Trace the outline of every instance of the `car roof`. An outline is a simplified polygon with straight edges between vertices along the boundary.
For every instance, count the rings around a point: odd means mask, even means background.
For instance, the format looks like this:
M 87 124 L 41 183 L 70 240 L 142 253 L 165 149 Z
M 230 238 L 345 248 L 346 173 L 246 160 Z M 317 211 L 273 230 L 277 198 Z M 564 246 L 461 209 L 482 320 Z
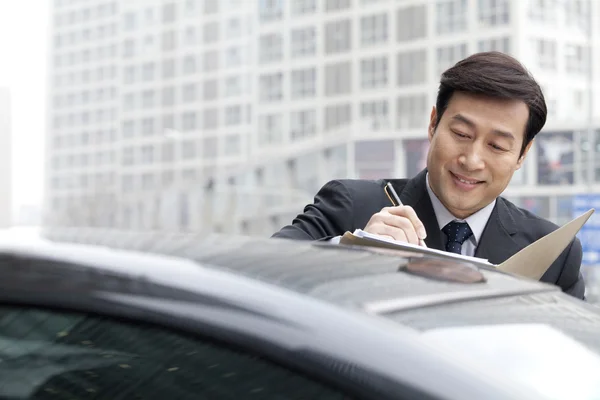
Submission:
M 290 290 L 325 302 L 379 316 L 418 330 L 458 326 L 535 322 L 555 326 L 600 352 L 600 315 L 599 308 L 571 298 L 556 286 L 510 275 L 491 268 L 479 267 L 486 282 L 460 283 L 427 278 L 408 273 L 401 269 L 419 255 L 363 248 L 332 245 L 325 242 L 296 241 L 235 235 L 203 234 L 174 234 L 123 232 L 87 229 L 54 229 L 45 232 L 45 237 L 55 241 L 92 244 L 186 258 L 197 262 L 205 267 L 229 272 Z
M 286 362 L 333 364 L 352 380 L 359 379 L 373 390 L 383 390 L 380 384 L 393 376 L 395 382 L 410 382 L 416 388 L 443 398 L 482 397 L 493 399 L 516 398 L 546 399 L 528 387 L 507 380 L 502 376 L 478 370 L 477 362 L 432 346 L 414 330 L 360 309 L 358 305 L 332 299 L 324 300 L 310 292 L 319 282 L 330 283 L 348 275 L 338 275 L 336 267 L 328 273 L 315 278 L 315 271 L 294 276 L 292 267 L 283 268 L 283 274 L 277 273 L 277 266 L 300 256 L 291 252 L 294 247 L 313 248 L 309 243 L 286 243 L 252 238 L 212 236 L 202 238 L 194 235 L 127 234 L 115 232 L 74 230 L 46 233 L 46 238 L 33 238 L 0 233 L 0 302 L 76 310 L 137 319 L 166 326 L 208 334 L 216 338 L 237 336 L 235 343 L 249 345 L 254 349 Z M 276 260 L 260 269 L 262 261 L 254 254 L 244 260 L 254 268 L 242 269 L 218 265 L 216 255 L 228 252 L 243 263 L 245 249 L 268 246 Z M 317 246 L 314 253 L 334 262 L 346 251 L 342 249 L 322 249 Z M 347 251 L 367 264 L 369 258 L 361 251 Z M 436 365 L 439 374 L 431 375 L 431 365 Z M 359 268 L 354 276 L 366 274 L 367 270 Z M 379 273 L 390 272 L 380 264 Z M 377 398 L 390 398 L 389 392 Z M 396 264 L 399 259 L 388 255 Z
M 319 323 L 319 318 L 311 314 L 320 312 L 319 303 L 348 311 L 350 317 L 363 315 L 367 318 L 353 328 L 366 328 L 365 323 L 390 328 L 394 326 L 414 332 L 434 333 L 440 332 L 445 335 L 444 329 L 461 328 L 492 326 L 541 324 L 563 333 L 600 355 L 600 313 L 597 308 L 564 294 L 555 286 L 512 276 L 489 267 L 479 267 L 485 282 L 461 283 L 419 276 L 406 272 L 405 266 L 420 258 L 415 254 L 333 245 L 327 243 L 224 235 L 142 233 L 87 229 L 55 229 L 44 231 L 42 237 L 0 233 L 0 257 L 45 260 L 46 264 L 56 261 L 73 280 L 85 275 L 84 286 L 121 295 L 127 291 L 150 296 L 158 294 L 164 299 L 198 299 L 208 293 L 224 299 L 238 297 L 235 308 L 242 302 L 255 313 L 272 312 L 270 318 L 309 324 Z M 252 291 L 276 297 L 285 291 L 307 299 L 306 305 L 318 305 L 305 314 L 282 303 L 266 311 L 264 299 L 246 295 Z M 215 286 L 215 275 L 220 285 L 232 281 L 236 290 L 228 291 Z M 60 296 L 62 287 L 55 285 L 45 290 Z M 0 283 L 4 280 L 8 268 L 0 268 Z M 124 281 L 128 281 L 126 291 L 118 291 Z M 513 362 L 524 362 L 516 356 L 507 357 Z M 362 361 L 366 356 L 361 352 L 355 355 Z M 94 279 L 93 273 L 100 273 L 103 279 Z M 338 349 L 341 353 L 349 353 L 346 347 Z M 0 289 L 0 300 L 6 296 Z M 443 263 L 450 261 L 433 257 Z M 223 307 L 233 307 L 224 301 Z M 532 326 L 531 333 L 538 332 Z

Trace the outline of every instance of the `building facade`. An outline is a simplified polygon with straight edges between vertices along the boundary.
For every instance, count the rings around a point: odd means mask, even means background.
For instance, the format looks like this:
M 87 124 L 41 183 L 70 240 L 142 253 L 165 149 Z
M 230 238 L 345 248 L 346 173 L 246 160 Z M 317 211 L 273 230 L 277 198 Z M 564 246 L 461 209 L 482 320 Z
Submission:
M 8 89 L 4 88 L 0 88 L 0 229 L 12 227 L 12 151 L 11 116 L 11 110 L 10 93 Z
M 543 86 L 550 112 L 547 124 L 505 195 L 517 203 L 561 224 L 571 218 L 573 193 L 600 192 L 600 83 L 592 68 L 600 62 L 599 2 L 584 0 L 404 0 L 127 0 L 54 0 L 51 54 L 45 219 L 48 225 L 112 226 L 121 228 L 208 231 L 268 235 L 293 219 L 326 181 L 338 178 L 379 178 L 413 176 L 423 167 L 427 148 L 426 129 L 441 72 L 462 58 L 479 51 L 496 50 L 513 55 L 523 62 Z

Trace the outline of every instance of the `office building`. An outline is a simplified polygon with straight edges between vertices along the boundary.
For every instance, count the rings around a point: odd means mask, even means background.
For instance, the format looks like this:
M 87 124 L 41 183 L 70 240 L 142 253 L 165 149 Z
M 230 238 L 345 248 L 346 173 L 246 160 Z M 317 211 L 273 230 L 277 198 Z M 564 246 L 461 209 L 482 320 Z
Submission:
M 587 0 L 554 1 L 514 0 L 288 0 L 209 0 L 55 1 L 53 23 L 45 214 L 47 224 L 174 230 L 211 231 L 267 235 L 289 222 L 327 180 L 341 177 L 370 178 L 412 176 L 424 166 L 426 128 L 441 72 L 458 60 L 478 51 L 499 50 L 516 56 L 533 72 L 545 91 L 550 112 L 547 125 L 506 194 L 516 202 L 560 223 L 571 217 L 572 192 L 597 191 L 600 177 L 599 81 L 590 68 L 600 61 L 599 28 L 591 22 L 600 19 L 600 3 Z
M 12 224 L 12 155 L 11 122 L 11 110 L 10 93 L 7 88 L 0 88 L 0 229 L 9 228 Z

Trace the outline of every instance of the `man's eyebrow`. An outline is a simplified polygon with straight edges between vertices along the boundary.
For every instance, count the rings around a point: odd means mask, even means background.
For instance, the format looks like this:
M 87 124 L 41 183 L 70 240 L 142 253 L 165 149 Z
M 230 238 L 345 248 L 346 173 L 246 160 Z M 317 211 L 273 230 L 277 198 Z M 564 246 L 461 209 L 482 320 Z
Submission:
M 451 119 L 458 122 L 461 122 L 469 126 L 470 128 L 475 129 L 476 126 L 475 123 L 466 117 L 460 114 L 455 114 Z M 492 133 L 509 139 L 514 140 L 515 138 L 513 134 L 507 131 L 500 130 L 496 129 L 495 128 L 492 132 Z

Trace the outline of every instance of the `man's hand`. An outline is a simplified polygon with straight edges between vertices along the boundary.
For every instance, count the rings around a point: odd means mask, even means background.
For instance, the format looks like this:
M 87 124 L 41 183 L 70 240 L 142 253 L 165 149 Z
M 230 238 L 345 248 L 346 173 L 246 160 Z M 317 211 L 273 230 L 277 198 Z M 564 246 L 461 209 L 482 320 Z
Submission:
M 399 206 L 395 207 L 385 207 L 379 212 L 373 215 L 363 230 L 370 233 L 391 238 L 398 241 L 407 242 L 412 244 L 419 245 L 421 240 L 426 239 L 426 232 L 423 223 L 420 221 L 413 208 L 409 206 Z

